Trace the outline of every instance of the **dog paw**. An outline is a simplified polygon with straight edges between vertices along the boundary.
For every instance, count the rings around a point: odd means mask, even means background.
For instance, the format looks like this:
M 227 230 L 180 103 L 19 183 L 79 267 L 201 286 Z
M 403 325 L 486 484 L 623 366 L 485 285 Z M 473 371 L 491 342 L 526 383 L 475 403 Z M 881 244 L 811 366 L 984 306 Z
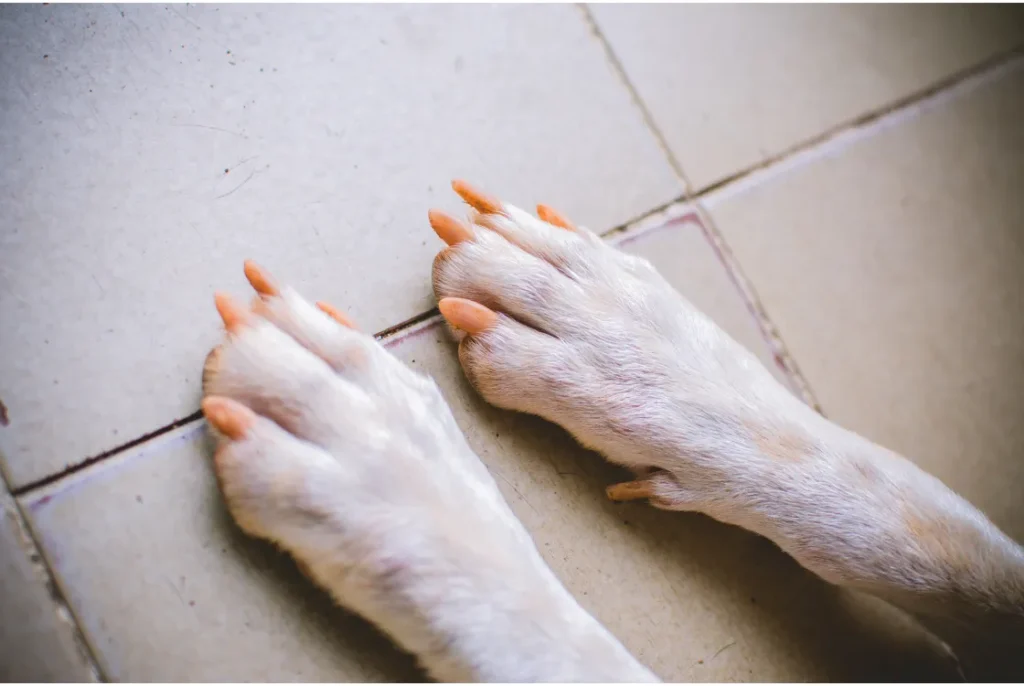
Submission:
M 566 427 L 583 444 L 636 471 L 670 470 L 673 484 L 687 483 L 688 494 L 663 479 L 653 482 L 660 488 L 659 506 L 701 510 L 701 482 L 720 480 L 729 462 L 714 463 L 730 440 L 751 444 L 763 433 L 760 417 L 771 417 L 782 396 L 792 399 L 758 360 L 673 289 L 647 260 L 623 253 L 545 206 L 538 207 L 539 217 L 485 195 L 459 181 L 452 185 L 472 209 L 466 222 L 435 210 L 428 215 L 435 232 L 449 245 L 434 259 L 433 283 L 440 310 L 460 338 L 459 357 L 468 379 L 489 402 L 504 408 L 535 414 Z
M 532 542 L 505 503 L 489 473 L 465 441 L 434 381 L 405 367 L 370 336 L 355 330 L 349 320 L 326 304 L 315 307 L 289 288 L 278 288 L 260 268 L 248 262 L 246 274 L 259 295 L 249 310 L 222 294 L 216 303 L 227 329 L 226 340 L 208 356 L 203 374 L 204 412 L 218 439 L 214 468 L 230 512 L 247 533 L 273 541 L 295 555 L 301 566 L 346 604 L 374 618 L 383 611 L 402 614 L 395 601 L 423 578 L 440 578 L 460 567 L 490 570 L 522 549 L 532 550 Z

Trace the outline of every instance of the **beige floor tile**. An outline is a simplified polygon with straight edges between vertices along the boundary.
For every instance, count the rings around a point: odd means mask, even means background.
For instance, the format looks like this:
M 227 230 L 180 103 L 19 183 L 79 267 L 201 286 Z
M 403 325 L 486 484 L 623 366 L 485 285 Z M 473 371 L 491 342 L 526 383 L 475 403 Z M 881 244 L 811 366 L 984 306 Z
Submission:
M 4 325 L 0 393 L 11 423 L 0 429 L 0 448 L 9 477 L 17 486 L 112 448 L 196 410 L 202 357 L 218 334 L 210 293 L 216 287 L 241 289 L 241 259 L 259 258 L 278 275 L 346 308 L 370 330 L 392 325 L 430 308 L 429 263 L 437 244 L 424 219 L 430 205 L 457 206 L 448 179 L 465 175 L 523 205 L 543 199 L 598 230 L 618 225 L 680 194 L 680 185 L 578 9 L 573 7 L 141 6 L 48 6 L 6 7 L 0 14 L 0 206 L 0 320 Z
M 485 405 L 468 387 L 459 370 L 454 347 L 436 321 L 407 334 L 391 348 L 409 364 L 436 377 L 465 433 L 560 578 L 636 654 L 665 678 L 688 680 L 798 680 L 920 677 L 947 678 L 917 632 L 880 604 L 837 591 L 812 577 L 765 540 L 699 516 L 659 512 L 641 504 L 613 505 L 603 496 L 603 487 L 624 475 L 578 447 L 562 431 L 536 418 L 503 412 Z M 202 426 L 195 425 L 92 468 L 30 497 L 28 506 L 65 589 L 111 677 L 119 679 L 408 679 L 411 665 L 344 613 L 328 608 L 327 597 L 310 588 L 290 563 L 264 545 L 246 539 L 231 526 L 217 496 Z M 668 228 L 650 231 L 627 244 L 627 248 L 654 256 L 673 281 L 740 340 L 756 346 L 759 340 L 726 276 L 715 273 L 715 261 L 693 221 L 681 221 Z
M 0 490 L 0 609 L 0 681 L 9 682 L 78 682 L 91 680 L 91 675 L 75 645 L 71 620 L 58 614 L 58 607 L 52 599 L 46 585 L 46 580 L 31 557 L 37 555 L 20 520 L 14 501 Z
M 879 6 L 857 5 L 804 6 L 594 5 L 591 12 L 691 183 L 698 189 L 758 163 L 838 125 L 893 102 L 997 54 L 1024 43 L 1024 12 L 1017 6 Z
M 84 476 L 27 500 L 30 516 L 60 583 L 107 678 L 118 681 L 341 681 L 415 680 L 419 676 L 411 660 L 390 647 L 389 642 L 357 619 L 336 608 L 329 597 L 308 583 L 288 558 L 271 547 L 250 540 L 232 525 L 219 497 L 209 464 L 211 452 L 202 422 L 194 423 L 88 472 Z
M 713 216 L 829 416 L 908 456 L 976 504 L 1017 540 L 1024 540 L 1024 509 L 1019 486 L 1024 480 L 1024 395 L 1024 200 L 1024 63 L 1019 62 L 953 98 L 938 98 L 919 115 L 889 121 L 879 133 L 792 166 L 737 193 L 708 201 Z

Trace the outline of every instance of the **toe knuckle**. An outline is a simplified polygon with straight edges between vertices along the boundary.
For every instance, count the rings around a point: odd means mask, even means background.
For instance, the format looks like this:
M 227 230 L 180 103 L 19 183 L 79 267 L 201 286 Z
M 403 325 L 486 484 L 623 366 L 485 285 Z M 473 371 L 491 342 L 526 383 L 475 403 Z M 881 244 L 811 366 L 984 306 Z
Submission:
M 461 257 L 463 250 L 457 245 L 444 249 L 435 256 L 432 267 L 432 282 L 436 298 L 440 298 L 455 292 L 458 273 L 461 269 Z

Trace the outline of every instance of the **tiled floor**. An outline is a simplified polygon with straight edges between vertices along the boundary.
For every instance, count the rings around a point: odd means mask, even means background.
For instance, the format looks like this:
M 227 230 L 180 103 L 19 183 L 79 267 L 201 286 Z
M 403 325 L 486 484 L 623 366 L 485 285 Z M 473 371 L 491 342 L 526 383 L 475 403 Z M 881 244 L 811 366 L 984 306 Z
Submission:
M 204 425 L 197 417 L 200 365 L 219 332 L 210 297 L 214 287 L 241 290 L 240 259 L 253 256 L 308 294 L 334 301 L 374 331 L 400 327 L 388 341 L 397 355 L 437 378 L 469 438 L 552 565 L 576 596 L 660 676 L 679 680 L 761 680 L 950 678 L 930 641 L 898 612 L 820 583 L 763 539 L 703 518 L 608 504 L 601 491 L 617 474 L 550 424 L 486 407 L 465 384 L 449 341 L 430 313 L 429 264 L 439 244 L 425 224 L 426 207 L 455 205 L 446 180 L 462 175 L 523 205 L 544 200 L 655 262 L 669 280 L 827 415 L 905 453 L 970 498 L 1019 541 L 1024 535 L 1022 433 L 1024 358 L 1024 15 L 1017 7 L 531 7 L 3 6 L 0 17 L 0 393 L 7 419 L 0 428 L 0 460 L 7 487 L 0 544 L 0 678 L 145 680 L 387 680 L 420 678 L 410 660 L 303 580 L 288 559 L 236 532 L 215 492 Z

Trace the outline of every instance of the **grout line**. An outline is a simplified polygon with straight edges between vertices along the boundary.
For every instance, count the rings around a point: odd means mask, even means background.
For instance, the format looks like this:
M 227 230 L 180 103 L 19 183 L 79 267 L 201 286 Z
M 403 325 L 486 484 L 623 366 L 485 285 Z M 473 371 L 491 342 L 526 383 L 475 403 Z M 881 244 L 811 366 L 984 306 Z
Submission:
M 185 425 L 202 419 L 201 410 L 197 410 L 188 416 L 181 418 L 120 445 L 114 447 L 84 460 L 68 466 L 59 471 L 52 474 L 11 490 L 12 494 L 17 497 L 23 496 L 37 489 L 47 486 L 79 472 L 118 453 L 132 448 Z
M 651 133 L 669 165 L 683 186 L 684 195 L 690 195 L 692 187 L 679 162 L 671 151 L 666 138 L 656 124 L 652 114 L 629 78 L 624 67 L 601 30 L 589 8 L 585 3 L 576 4 L 591 32 L 602 46 L 608 61 L 621 82 L 630 95 L 634 105 L 640 112 L 644 122 Z
M 385 345 L 391 344 L 400 340 L 405 336 L 420 328 L 424 324 L 436 316 L 439 317 L 440 313 L 437 306 L 427 311 L 417 314 L 397 324 L 388 327 L 373 335 L 375 339 Z
M 13 496 L 21 497 L 77 474 L 100 462 L 190 424 L 204 420 L 201 409 L 195 412 L 100 453 L 68 466 L 56 472 L 13 489 L 8 489 Z M 374 334 L 374 338 L 386 346 L 394 344 L 419 329 L 432 324 L 435 317 L 441 317 L 436 307 L 428 311 L 418 314 L 399 323 L 385 328 Z
M 409 338 L 413 337 L 419 333 L 436 325 L 445 321 L 436 307 L 416 319 L 416 321 L 400 331 L 396 331 L 388 337 L 380 340 L 381 344 L 385 347 L 391 347 L 399 344 Z
M 857 142 L 887 129 L 904 123 L 938 106 L 963 96 L 1024 66 L 1024 48 L 1016 48 L 991 58 L 873 111 L 837 125 L 823 133 L 799 143 L 764 160 L 703 187 L 694 194 L 692 198 L 707 198 L 708 203 L 716 204 L 795 166 L 839 152 Z
M 800 370 L 793 356 L 783 341 L 780 331 L 771 319 L 751 283 L 740 268 L 737 260 L 728 246 L 710 214 L 699 201 L 695 206 L 704 235 L 739 294 L 767 345 L 775 363 L 785 374 L 792 388 L 802 400 L 820 414 L 824 415 L 823 410 L 807 379 Z
M 12 507 L 2 506 L 3 519 L 8 520 L 12 526 L 22 554 L 26 556 L 37 580 L 42 583 L 53 605 L 53 609 L 57 618 L 58 630 L 67 629 L 80 663 L 92 681 L 99 683 L 109 681 L 105 676 L 96 655 L 87 639 L 80 623 L 57 582 L 57 578 L 47 558 L 28 521 L 27 516 L 21 503 L 11 490 L 5 478 L 4 482 L 9 493 Z
M 767 313 L 750 281 L 744 274 L 708 211 L 724 200 L 798 166 L 845 149 L 858 141 L 905 122 L 939 105 L 959 97 L 1024 66 L 1024 48 L 1015 48 L 966 69 L 875 111 L 862 115 L 761 162 L 708 185 L 694 193 L 687 191 L 682 195 L 602 233 L 601 237 L 614 243 L 632 239 L 662 224 L 696 211 L 701 221 L 702 229 L 769 345 L 777 364 L 786 372 L 806 402 L 821 412 L 813 392 Z M 15 496 L 21 496 L 70 476 L 98 462 L 202 418 L 201 410 L 52 474 L 9 491 Z M 586 6 L 578 5 L 592 31 L 605 48 L 608 58 L 632 96 L 675 171 L 688 190 L 689 183 L 633 87 Z M 387 346 L 433 323 L 433 319 L 440 316 L 436 307 L 381 330 L 373 336 Z
M 708 192 L 707 188 L 693 192 L 691 183 L 683 171 L 681 164 L 672 151 L 649 109 L 627 74 L 623 65 L 599 27 L 587 5 L 580 3 L 579 8 L 594 35 L 603 45 L 607 58 L 631 96 L 635 105 L 641 112 L 645 122 L 672 168 L 683 184 L 684 194 L 679 201 L 655 213 L 672 215 L 672 205 L 693 203 L 688 209 L 697 213 L 703 233 L 735 287 L 772 353 L 773 358 L 799 395 L 817 411 L 821 411 L 807 380 L 800 372 L 792 356 L 760 301 L 749 279 L 745 276 L 723 237 L 707 211 L 701 206 L 699 199 Z M 619 231 L 606 232 L 603 237 L 623 233 L 617 242 L 621 242 L 630 227 L 626 226 Z M 741 172 L 737 178 L 745 177 L 748 172 Z M 764 166 L 771 165 L 769 160 Z
M 863 140 L 910 121 L 942 105 L 959 98 L 1024 66 L 1023 50 L 1017 48 L 971 67 L 885 107 L 852 120 L 749 169 L 700 190 L 692 199 L 701 218 L 707 237 L 755 320 L 772 353 L 777 365 L 782 368 L 800 396 L 821 415 L 825 413 L 812 388 L 783 339 L 780 331 L 769 315 L 750 280 L 743 271 L 713 219 L 710 210 L 723 201 L 806 164 L 838 153 Z
M 825 414 L 808 380 L 803 374 L 785 343 L 778 328 L 771 319 L 750 280 L 744 273 L 708 210 L 724 200 L 735 196 L 770 179 L 807 163 L 844 150 L 857 142 L 909 121 L 938 106 L 959 98 L 1024 66 L 1024 48 L 1014 48 L 966 69 L 879 109 L 839 125 L 818 136 L 798 144 L 766 160 L 684 196 L 662 210 L 649 213 L 648 217 L 656 213 L 668 220 L 695 211 L 700 218 L 702 231 L 739 293 L 771 351 L 774 359 L 803 400 L 820 413 Z M 620 234 L 624 237 L 649 230 L 650 224 L 646 219 L 640 222 L 606 232 L 603 237 Z
M 202 410 L 196 410 L 195 412 L 100 453 L 68 466 L 54 473 L 10 490 L 12 496 L 19 497 L 48 486 L 80 472 L 99 462 L 142 444 L 150 441 L 191 423 L 203 420 Z M 436 307 L 429 311 L 421 313 L 392 326 L 386 328 L 375 334 L 374 338 L 386 345 L 390 344 L 392 339 L 400 338 L 410 330 L 439 313 Z

